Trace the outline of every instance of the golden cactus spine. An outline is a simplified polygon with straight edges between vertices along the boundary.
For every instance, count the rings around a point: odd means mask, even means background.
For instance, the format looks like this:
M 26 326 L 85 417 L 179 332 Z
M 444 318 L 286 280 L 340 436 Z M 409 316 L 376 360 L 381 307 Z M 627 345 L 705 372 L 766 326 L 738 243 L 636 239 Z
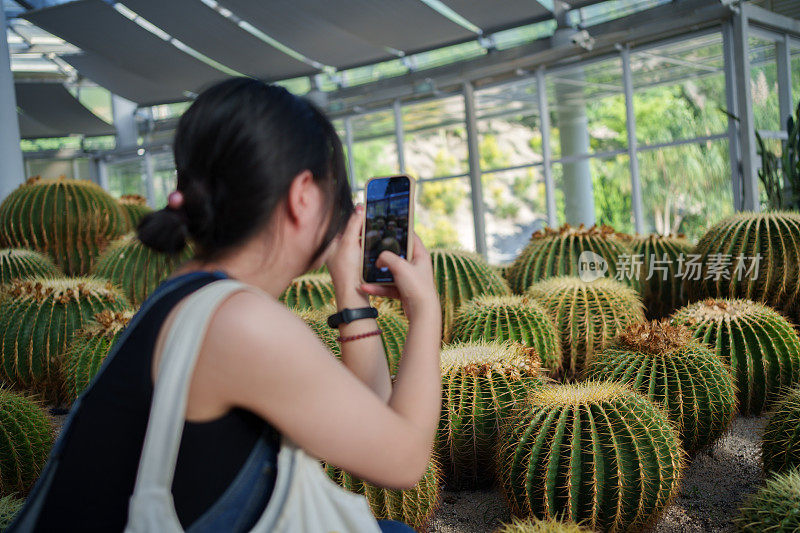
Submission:
M 289 286 L 281 295 L 278 299 L 291 309 L 320 309 L 335 303 L 335 293 L 330 274 L 320 273 L 318 274 L 305 274 L 295 278 Z
M 4 496 L 12 495 L 21 496 L 25 495 L 37 479 L 47 459 L 54 440 L 54 431 L 49 417 L 37 402 L 4 387 L 0 387 L 0 455 L 2 459 L 2 469 L 0 469 L 0 493 Z
M 783 398 L 775 405 L 764 431 L 762 442 L 762 458 L 764 471 L 768 473 L 775 472 L 784 472 L 796 467 L 800 467 L 800 386 L 786 392 Z
M 31 250 L 11 248 L 0 250 L 0 284 L 6 284 L 15 279 L 28 279 L 38 277 L 54 277 L 63 275 L 60 270 L 47 255 Z
M 650 235 L 642 237 L 636 237 L 633 241 L 633 258 L 641 258 L 642 263 L 636 274 L 638 281 L 637 287 L 641 293 L 648 317 L 653 318 L 663 318 L 684 304 L 686 300 L 680 268 L 682 257 L 684 263 L 688 259 L 693 247 L 691 243 L 682 236 L 673 236 Z

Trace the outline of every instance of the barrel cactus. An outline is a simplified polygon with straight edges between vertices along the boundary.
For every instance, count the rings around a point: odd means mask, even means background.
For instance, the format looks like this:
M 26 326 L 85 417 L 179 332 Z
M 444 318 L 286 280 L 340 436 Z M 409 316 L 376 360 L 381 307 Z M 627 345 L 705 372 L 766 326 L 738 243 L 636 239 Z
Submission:
M 795 467 L 800 467 L 800 387 L 789 391 L 775 406 L 764 431 L 762 443 L 762 456 L 763 464 L 765 472 L 783 472 Z
M 568 379 L 583 375 L 586 361 L 590 359 L 594 353 L 630 324 L 644 320 L 644 312 L 642 303 L 636 291 L 616 281 L 603 278 L 587 283 L 575 277 L 550 278 L 530 286 L 528 294 L 541 303 L 553 319 L 562 342 L 563 358 L 562 372 Z
M 11 193 L 0 205 L 0 243 L 5 247 L 17 247 L 33 249 L 48 254 L 69 277 L 88 273 L 95 259 L 110 241 L 122 235 L 127 229 L 127 220 L 118 202 L 99 186 L 89 181 L 67 179 L 62 178 L 45 180 L 32 178 Z
M 453 342 L 488 341 L 512 341 L 521 343 L 534 349 L 541 359 L 542 366 L 552 373 L 557 373 L 561 367 L 561 343 L 552 320 L 545 310 L 533 298 L 526 296 L 480 296 L 461 305 L 454 322 L 452 337 Z
M 746 533 L 760 533 L 764 532 L 783 533 L 795 533 L 800 531 L 800 466 L 787 472 L 776 474 L 766 480 L 765 485 L 756 493 L 750 497 L 740 510 L 740 515 L 736 522 L 739 531 Z
M 73 334 L 88 323 L 97 313 L 106 309 L 113 311 L 122 311 L 129 308 L 127 301 L 119 291 L 107 282 L 92 278 L 36 278 L 32 280 L 18 280 L 4 287 L 5 297 L 0 305 L 0 377 L 12 385 L 41 394 L 48 401 L 57 402 L 63 399 L 63 377 L 62 370 L 63 358 Z
M 0 250 L 0 284 L 6 284 L 15 279 L 27 279 L 37 277 L 54 277 L 62 275 L 59 269 L 55 266 L 50 257 L 41 253 L 35 251 L 23 249 L 11 249 Z
M 499 296 L 511 294 L 504 279 L 480 257 L 470 253 L 448 250 L 431 250 L 433 272 L 442 311 L 443 340 L 449 341 L 455 315 L 461 304 L 479 295 L 494 295 Z
M 529 398 L 527 409 L 517 411 L 506 423 L 498 450 L 498 474 L 502 491 L 516 516 L 568 520 L 595 529 L 618 531 L 637 530 L 654 521 L 676 494 L 684 459 L 677 432 L 661 409 L 646 398 L 618 382 L 590 382 L 559 385 L 535 391 Z
M 467 343 L 446 347 L 441 354 L 443 393 L 442 410 L 437 441 L 438 455 L 442 461 L 448 482 L 454 487 L 480 487 L 491 483 L 494 476 L 494 457 L 496 442 L 501 422 L 530 391 L 542 386 L 545 382 L 539 373 L 540 362 L 534 350 L 521 345 L 488 343 Z
M 54 433 L 50 418 L 36 401 L 0 386 L 0 494 L 4 495 L 15 494 L 19 496 L 26 494 L 38 477 L 47 459 L 54 441 Z
M 168 254 L 155 251 L 145 245 L 137 238 L 135 234 L 131 233 L 120 238 L 111 243 L 98 259 L 92 270 L 93 275 L 110 281 L 120 288 L 131 303 L 136 307 L 140 306 L 154 289 L 176 269 L 183 263 L 191 258 L 193 253 L 189 245 L 179 254 Z
M 741 298 L 760 302 L 782 311 L 796 321 L 800 321 L 800 214 L 784 212 L 769 212 L 765 213 L 737 213 L 713 226 L 699 241 L 694 251 L 702 267 L 698 274 L 687 275 L 687 287 L 690 301 L 696 301 L 706 297 L 719 298 Z
M 129 231 L 135 230 L 143 217 L 153 210 L 147 206 L 146 200 L 147 199 L 140 195 L 132 194 L 134 195 L 124 195 L 120 197 L 118 201 L 126 218 L 127 224 Z
M 419 531 L 427 531 L 427 525 L 433 513 L 439 504 L 440 486 L 440 470 L 434 457 L 431 461 L 423 477 L 413 488 L 404 490 L 389 489 L 377 486 L 367 482 L 331 465 L 325 465 L 328 475 L 337 483 L 346 489 L 365 497 L 376 519 L 396 520 L 404 523 Z
M 685 262 L 692 250 L 692 244 L 681 235 L 673 236 L 650 235 L 636 238 L 632 242 L 634 260 L 641 260 L 636 273 L 638 281 L 637 287 L 641 293 L 647 313 L 650 318 L 662 318 L 668 315 L 685 303 L 681 266 Z
M 672 318 L 677 323 L 687 325 L 698 339 L 712 347 L 716 354 L 730 365 L 737 386 L 740 411 L 745 414 L 758 414 L 772 403 L 781 389 L 800 383 L 800 339 L 790 323 L 777 312 L 762 304 L 744 300 L 709 299 L 679 309 Z
M 514 519 L 511 523 L 505 524 L 500 528 L 495 531 L 495 533 L 591 533 L 591 530 L 584 528 L 573 523 L 566 522 L 562 522 L 555 520 L 542 520 L 535 518 L 526 520 Z
M 736 411 L 736 391 L 728 367 L 709 348 L 692 338 L 690 331 L 683 326 L 672 326 L 666 321 L 654 321 L 634 324 L 625 329 L 607 348 L 595 355 L 588 367 L 587 374 L 590 379 L 610 379 L 625 382 L 637 391 L 663 406 L 679 431 L 684 449 L 691 452 L 707 447 L 722 435 L 730 424 Z
M 294 279 L 287 289 L 281 294 L 279 299 L 288 307 L 294 309 L 317 309 L 325 307 L 335 302 L 335 293 L 333 284 L 329 274 L 305 274 Z
M 506 272 L 510 287 L 515 293 L 522 294 L 534 283 L 552 277 L 577 276 L 579 272 L 579 259 L 584 252 L 592 252 L 604 260 L 608 267 L 608 275 L 615 278 L 618 274 L 617 267 L 620 256 L 630 256 L 631 252 L 629 246 L 630 237 L 617 232 L 609 226 L 594 226 L 587 228 L 582 225 L 575 227 L 564 225 L 557 229 L 545 228 L 533 233 L 530 241 Z
M 14 495 L 7 495 L 0 498 L 0 532 L 6 531 L 9 527 L 24 504 L 25 500 Z
M 107 309 L 96 314 L 93 320 L 83 329 L 75 333 L 66 352 L 64 366 L 65 398 L 69 401 L 75 400 L 88 386 L 99 370 L 110 350 L 130 321 L 133 315 L 133 311 L 112 311 Z

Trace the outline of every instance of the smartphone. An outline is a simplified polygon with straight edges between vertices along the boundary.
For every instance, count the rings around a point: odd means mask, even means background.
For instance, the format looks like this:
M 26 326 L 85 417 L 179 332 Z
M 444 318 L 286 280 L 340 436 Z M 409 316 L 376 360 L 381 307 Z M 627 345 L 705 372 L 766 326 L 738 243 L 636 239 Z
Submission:
M 412 254 L 412 242 L 410 237 L 413 233 L 414 180 L 404 175 L 384 177 L 375 177 L 368 180 L 365 186 L 365 222 L 362 232 L 362 282 L 389 285 L 395 283 L 392 274 L 387 268 L 379 268 L 375 264 L 381 252 L 387 249 L 410 261 Z

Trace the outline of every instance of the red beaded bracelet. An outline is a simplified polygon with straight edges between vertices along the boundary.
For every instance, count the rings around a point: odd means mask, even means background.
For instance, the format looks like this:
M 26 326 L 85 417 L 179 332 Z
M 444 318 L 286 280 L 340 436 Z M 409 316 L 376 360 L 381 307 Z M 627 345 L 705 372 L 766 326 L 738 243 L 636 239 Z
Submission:
M 344 337 L 340 336 L 336 338 L 337 342 L 342 343 L 369 337 L 379 335 L 383 332 L 379 329 L 373 331 L 361 334 L 350 336 Z

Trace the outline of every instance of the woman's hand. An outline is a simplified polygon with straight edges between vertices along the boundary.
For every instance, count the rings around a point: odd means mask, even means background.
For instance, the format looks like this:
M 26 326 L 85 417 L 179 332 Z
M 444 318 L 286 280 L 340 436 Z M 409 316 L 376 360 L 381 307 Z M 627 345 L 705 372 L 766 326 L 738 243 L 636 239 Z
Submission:
M 331 276 L 336 294 L 337 305 L 340 310 L 346 307 L 355 308 L 369 305 L 369 298 L 367 293 L 361 290 L 361 282 L 360 278 L 362 254 L 360 240 L 364 218 L 364 209 L 363 205 L 358 205 L 349 220 L 343 232 L 339 235 L 334 243 L 334 248 L 326 263 Z

